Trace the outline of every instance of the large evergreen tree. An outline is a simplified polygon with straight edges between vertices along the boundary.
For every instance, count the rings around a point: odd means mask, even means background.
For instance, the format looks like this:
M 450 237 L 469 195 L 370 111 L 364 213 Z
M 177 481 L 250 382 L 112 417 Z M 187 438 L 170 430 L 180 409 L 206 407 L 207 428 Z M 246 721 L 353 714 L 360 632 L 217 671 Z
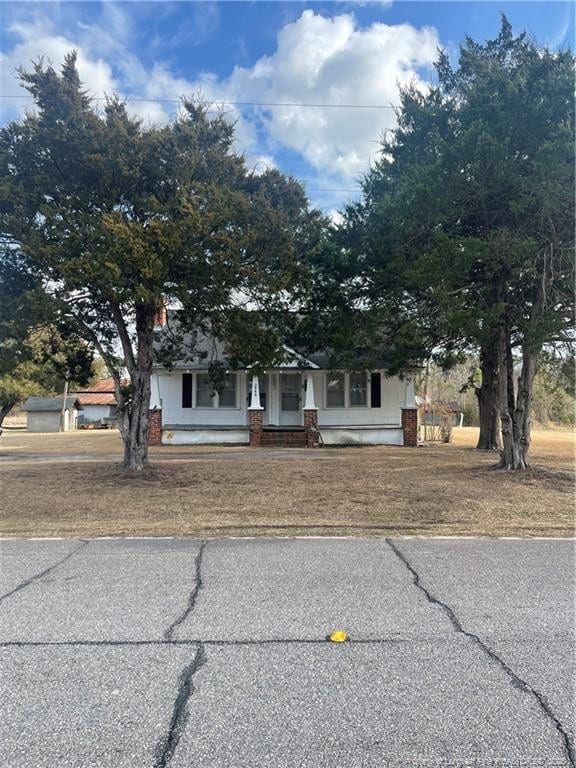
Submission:
M 347 303 L 381 343 L 392 345 L 401 361 L 414 362 L 414 357 L 431 354 L 447 366 L 463 352 L 479 350 L 483 380 L 479 396 L 481 424 L 480 447 L 496 447 L 498 419 L 503 441 L 502 466 L 520 468 L 527 466 L 532 388 L 539 355 L 547 344 L 571 337 L 573 310 L 574 164 L 574 57 L 568 52 L 555 53 L 539 47 L 524 35 L 515 38 L 505 17 L 498 38 L 480 45 L 468 37 L 460 51 L 459 67 L 453 68 L 443 53 L 437 64 L 438 84 L 425 93 L 410 86 L 402 92 L 397 128 L 383 143 L 381 157 L 363 181 L 364 200 L 347 208 L 344 223 L 336 234 L 338 279 L 342 279 Z M 521 373 L 515 386 L 513 373 L 514 357 L 521 357 Z
M 233 149 L 234 129 L 221 115 L 212 118 L 201 104 L 185 101 L 177 118 L 164 127 L 146 128 L 130 117 L 122 100 L 111 98 L 100 115 L 83 90 L 77 73 L 75 53 L 68 55 L 60 73 L 39 61 L 30 72 L 19 73 L 23 84 L 35 99 L 36 111 L 5 127 L 0 134 L 0 219 L 3 239 L 17 250 L 28 271 L 40 280 L 64 319 L 99 352 L 115 381 L 127 469 L 141 470 L 147 462 L 147 436 L 155 315 L 166 304 L 183 308 L 179 318 L 191 327 L 204 327 L 228 342 L 230 357 L 251 358 L 266 366 L 278 353 L 280 326 L 303 284 L 301 264 L 306 253 L 314 249 L 321 220 L 317 213 L 310 212 L 301 185 L 273 170 L 256 176 Z M 130 386 L 122 386 L 123 366 L 127 370 Z

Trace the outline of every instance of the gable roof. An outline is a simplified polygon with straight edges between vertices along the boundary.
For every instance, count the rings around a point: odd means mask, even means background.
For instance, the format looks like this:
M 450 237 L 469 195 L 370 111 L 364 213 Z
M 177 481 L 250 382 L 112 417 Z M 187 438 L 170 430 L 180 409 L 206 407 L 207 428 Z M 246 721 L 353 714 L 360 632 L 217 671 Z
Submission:
M 21 410 L 31 412 L 37 412 L 41 411 L 58 412 L 62 411 L 63 401 L 62 395 L 55 397 L 29 397 L 23 405 Z M 74 394 L 66 398 L 66 409 L 71 410 L 74 408 L 81 410 L 81 406 Z
M 114 380 L 111 378 L 105 378 L 97 381 L 88 387 L 79 391 L 79 393 L 85 392 L 96 393 L 114 393 Z
M 175 349 L 174 358 L 169 367 L 174 370 L 197 371 L 205 371 L 211 363 L 216 363 L 226 368 L 232 368 L 223 342 L 202 332 L 192 333 L 187 331 L 178 342 L 180 346 Z M 296 369 L 307 369 L 356 368 L 362 371 L 368 359 L 368 355 L 363 362 L 360 355 L 347 366 L 334 366 L 330 350 L 322 350 L 311 353 L 304 353 L 283 344 L 285 357 L 282 363 L 270 367 L 277 369 L 291 368 Z M 156 329 L 155 342 L 155 357 L 154 370 L 163 370 L 166 366 L 158 360 L 162 344 L 170 345 L 171 326 L 174 331 L 173 343 L 177 343 L 178 325 L 178 310 L 167 310 L 167 324 Z M 387 369 L 391 361 L 383 352 L 370 355 L 370 369 Z M 240 369 L 249 367 L 240 363 Z
M 171 361 L 170 369 L 187 371 L 206 370 L 212 362 L 231 369 L 231 363 L 226 351 L 225 344 L 221 340 L 201 332 L 194 333 L 188 332 L 183 334 L 180 347 L 176 352 L 178 358 Z M 311 356 L 305 356 L 284 344 L 285 360 L 274 368 L 318 368 L 319 366 L 313 361 Z M 170 326 L 166 326 L 156 331 L 155 350 L 158 354 L 164 340 L 170 343 Z M 178 328 L 177 312 L 173 310 L 168 314 L 176 333 Z M 154 364 L 155 370 L 165 368 L 163 364 L 158 361 Z M 247 367 L 240 363 L 240 369 Z
M 96 382 L 86 389 L 80 390 L 74 393 L 81 405 L 108 405 L 113 406 L 117 404 L 115 395 L 114 382 L 113 378 L 106 378 Z M 128 383 L 124 379 L 123 384 Z
M 106 393 L 80 392 L 75 394 L 77 394 L 77 398 L 82 406 L 93 405 L 107 405 L 114 406 L 117 404 L 115 395 L 112 393 Z

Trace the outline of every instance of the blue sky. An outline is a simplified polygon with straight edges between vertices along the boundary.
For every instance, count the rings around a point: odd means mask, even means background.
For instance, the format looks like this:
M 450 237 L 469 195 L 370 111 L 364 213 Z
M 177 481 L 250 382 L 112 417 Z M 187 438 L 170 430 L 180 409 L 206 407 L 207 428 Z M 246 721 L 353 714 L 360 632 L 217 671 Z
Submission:
M 43 55 L 57 65 L 67 50 L 78 48 L 80 74 L 94 97 L 115 91 L 129 97 L 130 109 L 148 123 L 160 123 L 172 117 L 178 105 L 167 100 L 194 93 L 215 101 L 296 104 L 351 104 L 384 105 L 397 103 L 398 84 L 415 80 L 423 89 L 434 76 L 433 63 L 440 45 L 456 60 L 459 43 L 467 33 L 479 41 L 497 35 L 501 13 L 507 14 L 515 32 L 526 30 L 541 43 L 553 47 L 574 48 L 574 5 L 570 2 L 486 2 L 154 2 L 103 2 L 1 3 L 2 29 L 0 40 L 0 100 L 3 122 L 18 116 L 27 105 L 13 70 Z M 257 171 L 273 165 L 304 180 L 312 202 L 331 213 L 354 195 L 358 180 L 376 154 L 380 136 L 395 125 L 392 109 L 228 106 L 226 112 L 237 124 L 237 145 Z

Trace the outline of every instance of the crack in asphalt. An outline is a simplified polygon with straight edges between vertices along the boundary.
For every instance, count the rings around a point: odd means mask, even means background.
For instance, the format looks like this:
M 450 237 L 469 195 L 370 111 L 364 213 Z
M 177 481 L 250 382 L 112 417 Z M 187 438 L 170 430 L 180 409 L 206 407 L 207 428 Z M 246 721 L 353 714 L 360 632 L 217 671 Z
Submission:
M 171 761 L 189 717 L 187 705 L 194 689 L 192 680 L 193 676 L 206 661 L 206 657 L 203 644 L 199 643 L 197 647 L 196 653 L 192 662 L 182 670 L 179 678 L 178 689 L 167 734 L 156 745 L 154 768 L 165 768 Z
M 156 745 L 154 768 L 166 768 L 172 760 L 189 718 L 188 703 L 194 691 L 193 676 L 206 662 L 205 646 L 257 646 L 290 644 L 331 645 L 326 638 L 287 638 L 208 640 L 188 639 L 178 640 L 173 637 L 175 631 L 188 617 L 194 609 L 198 595 L 203 586 L 201 575 L 203 555 L 207 540 L 203 539 L 195 558 L 195 580 L 185 610 L 167 627 L 162 639 L 146 640 L 9 641 L 0 642 L 0 647 L 17 647 L 21 648 L 49 646 L 72 647 L 188 646 L 197 649 L 192 662 L 183 668 L 179 676 L 177 689 L 167 733 Z M 455 631 L 471 640 L 494 662 L 503 670 L 515 688 L 534 697 L 544 715 L 552 724 L 562 738 L 564 752 L 570 766 L 576 768 L 576 755 L 572 741 L 561 721 L 554 713 L 546 697 L 526 682 L 484 641 L 477 635 L 466 630 L 454 609 L 421 584 L 420 575 L 401 550 L 388 537 L 385 541 L 412 576 L 414 586 L 424 594 L 428 602 L 441 608 L 450 621 Z M 14 589 L 0 597 L 0 602 L 52 572 L 89 544 L 88 540 L 82 540 L 78 547 L 54 564 L 23 582 Z M 414 640 L 403 638 L 352 638 L 346 644 L 357 645 L 406 643 Z
M 559 733 L 562 739 L 564 752 L 571 767 L 576 768 L 576 754 L 570 737 L 559 719 L 553 712 L 545 696 L 531 686 L 523 679 L 491 648 L 477 635 L 465 629 L 453 608 L 434 595 L 420 583 L 420 575 L 397 545 L 393 544 L 387 537 L 385 540 L 399 560 L 403 563 L 412 576 L 414 586 L 422 592 L 430 603 L 438 606 L 442 609 L 449 619 L 456 632 L 460 633 L 474 642 L 492 661 L 496 662 L 511 680 L 513 687 L 525 693 L 531 694 L 535 698 L 543 713 Z
M 49 567 L 26 580 L 10 591 L 0 596 L 0 603 L 7 598 L 42 578 L 50 573 L 70 559 L 74 555 L 90 543 L 88 541 L 82 541 L 74 550 L 70 552 L 64 557 Z
M 188 602 L 184 611 L 168 628 L 163 635 L 166 641 L 171 641 L 176 628 L 182 624 L 190 614 L 194 608 L 198 594 L 202 587 L 202 583 L 201 570 L 203 554 L 206 544 L 206 538 L 201 543 L 197 554 L 195 558 L 195 573 L 194 586 L 189 596 Z
M 172 715 L 167 735 L 157 743 L 154 768 L 165 768 L 171 761 L 189 717 L 187 705 L 190 697 L 194 690 L 192 679 L 196 671 L 206 662 L 204 643 L 196 643 L 196 651 L 193 661 L 182 670 L 179 680 L 178 689 L 173 708 Z M 186 608 L 183 612 L 167 629 L 164 634 L 164 644 L 178 644 L 173 639 L 173 635 L 177 627 L 183 623 L 193 610 L 199 593 L 202 587 L 202 577 L 201 570 L 203 554 L 206 544 L 205 538 L 201 543 L 195 558 L 195 567 L 194 586 L 190 593 Z

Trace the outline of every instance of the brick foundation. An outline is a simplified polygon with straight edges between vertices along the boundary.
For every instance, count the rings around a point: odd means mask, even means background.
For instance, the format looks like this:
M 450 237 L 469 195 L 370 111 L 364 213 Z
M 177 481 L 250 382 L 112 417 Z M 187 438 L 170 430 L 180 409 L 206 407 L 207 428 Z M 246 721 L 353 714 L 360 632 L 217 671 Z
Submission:
M 306 436 L 305 431 L 301 429 L 297 430 L 288 428 L 286 429 L 272 429 L 268 430 L 265 428 L 262 433 L 261 438 L 261 445 L 264 447 L 306 447 Z
M 263 410 L 259 409 L 249 409 L 249 411 L 250 447 L 260 447 L 262 444 L 262 438 Z
M 148 436 L 148 445 L 157 445 L 161 443 L 162 431 L 162 413 L 161 409 L 154 409 L 149 411 Z
M 319 436 L 317 416 L 317 409 L 306 409 L 303 412 L 304 418 L 305 445 L 309 448 L 316 447 L 319 443 Z
M 403 432 L 403 442 L 404 446 L 413 447 L 417 447 L 418 443 L 418 412 L 417 408 L 403 408 L 401 420 Z

